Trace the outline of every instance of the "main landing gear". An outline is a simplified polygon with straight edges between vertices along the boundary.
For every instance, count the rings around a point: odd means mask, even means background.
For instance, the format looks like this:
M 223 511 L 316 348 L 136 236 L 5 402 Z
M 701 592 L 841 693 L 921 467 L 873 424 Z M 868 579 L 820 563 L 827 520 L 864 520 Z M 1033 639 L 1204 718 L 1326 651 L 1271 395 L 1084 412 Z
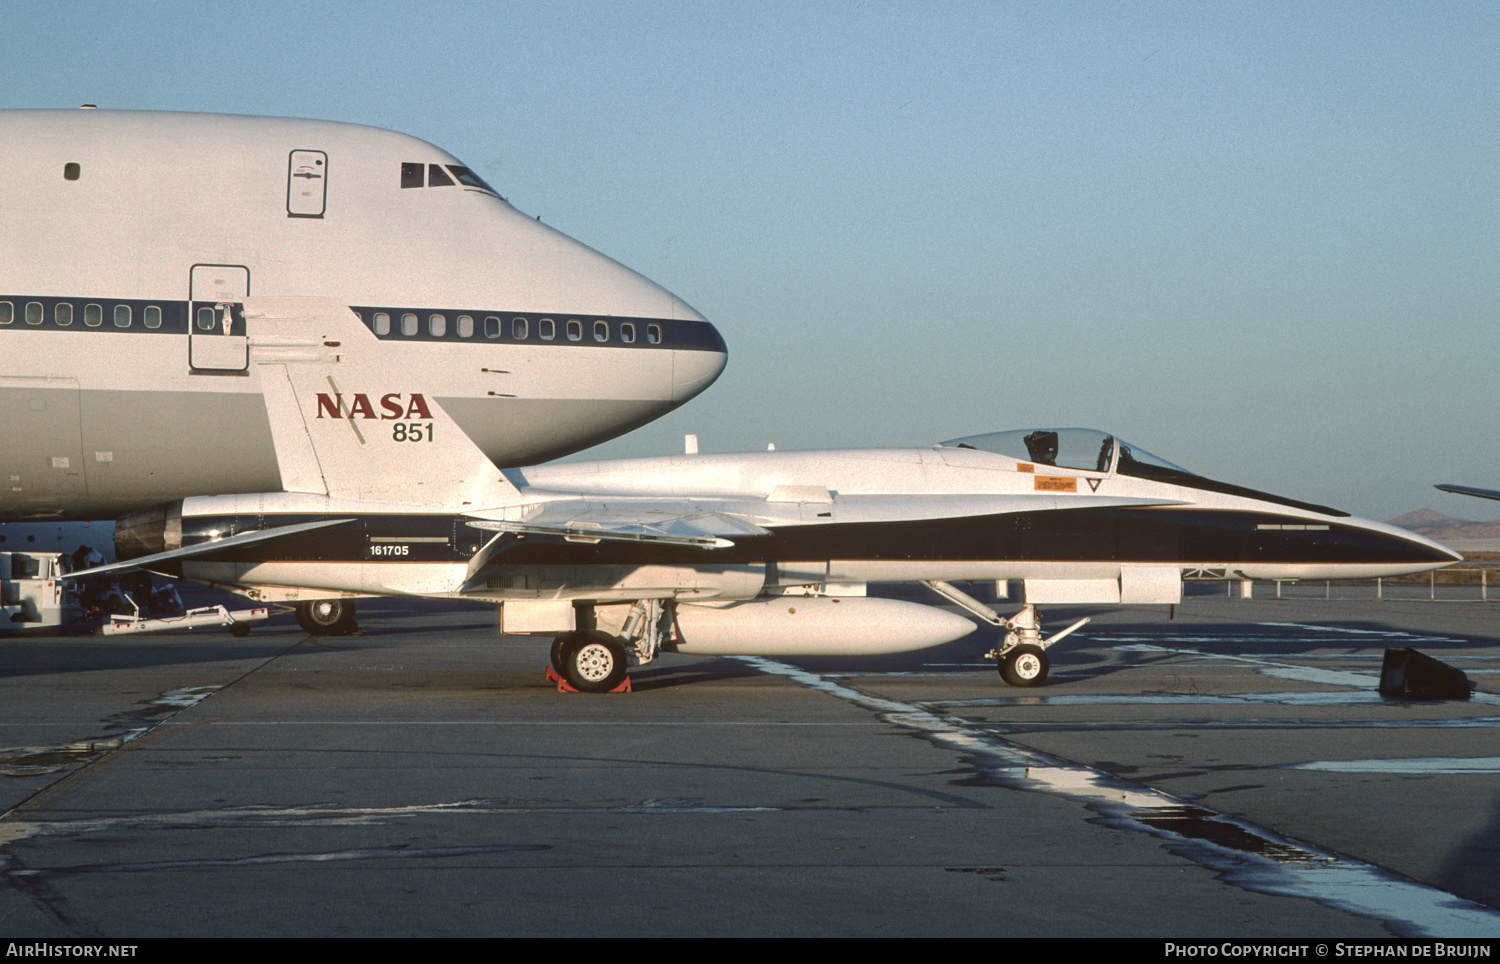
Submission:
M 625 681 L 627 670 L 626 651 L 617 638 L 601 631 L 568 633 L 555 639 L 550 650 L 553 669 L 572 687 L 578 691 L 596 693 L 613 691 Z
M 345 599 L 329 599 L 299 602 L 295 604 L 295 613 L 298 624 L 305 631 L 314 636 L 337 636 L 348 635 L 357 631 L 354 601 Z
M 631 685 L 627 674 L 630 661 L 643 666 L 652 661 L 672 635 L 675 613 L 671 603 L 658 599 L 636 600 L 627 610 L 624 606 L 597 607 L 586 617 L 585 624 L 595 628 L 572 632 L 556 637 L 551 648 L 551 672 L 549 676 L 572 690 L 596 693 L 630 691 Z

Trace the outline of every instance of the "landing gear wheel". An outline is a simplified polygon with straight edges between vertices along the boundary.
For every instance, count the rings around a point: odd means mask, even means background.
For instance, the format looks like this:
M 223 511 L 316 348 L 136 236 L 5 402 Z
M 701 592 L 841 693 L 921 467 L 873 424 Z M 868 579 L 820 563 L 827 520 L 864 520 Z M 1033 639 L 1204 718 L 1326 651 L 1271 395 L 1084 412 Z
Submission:
M 1028 644 L 1017 646 L 1000 659 L 998 667 L 1000 675 L 1010 685 L 1020 687 L 1031 687 L 1040 686 L 1047 677 L 1050 665 L 1046 652 L 1040 647 Z
M 230 629 L 231 635 L 238 638 L 243 638 L 249 636 L 251 628 L 248 622 L 236 622 L 231 624 Z
M 590 632 L 573 635 L 561 648 L 562 674 L 568 683 L 581 692 L 610 692 L 624 681 L 627 670 L 625 650 L 618 640 L 602 632 Z
M 565 677 L 565 648 L 577 639 L 576 634 L 565 634 L 555 638 L 551 646 L 550 655 L 551 665 L 556 674 L 560 677 Z
M 295 606 L 295 616 L 300 627 L 311 635 L 320 636 L 336 636 L 347 635 L 355 631 L 355 604 L 349 600 L 332 599 L 298 602 Z

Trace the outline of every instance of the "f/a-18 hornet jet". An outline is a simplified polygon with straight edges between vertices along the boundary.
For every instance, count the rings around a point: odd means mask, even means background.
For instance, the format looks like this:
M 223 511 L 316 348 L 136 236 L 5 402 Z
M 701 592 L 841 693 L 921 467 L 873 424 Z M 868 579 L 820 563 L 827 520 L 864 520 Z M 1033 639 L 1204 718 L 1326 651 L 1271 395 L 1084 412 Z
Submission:
M 310 298 L 244 299 L 249 359 L 261 374 L 284 491 L 181 499 L 128 515 L 117 523 L 116 551 L 122 563 L 235 590 L 258 600 L 292 602 L 309 633 L 332 634 L 351 629 L 356 597 L 394 594 L 497 603 L 503 633 L 554 636 L 553 665 L 578 690 L 609 691 L 623 680 L 629 661 L 648 662 L 662 652 L 764 656 L 892 653 L 936 645 L 972 632 L 975 623 L 946 609 L 864 594 L 868 583 L 922 581 L 966 612 L 1005 631 L 993 656 L 1008 683 L 1035 686 L 1048 674 L 1046 647 L 1080 624 L 1044 640 L 1037 605 L 1178 603 L 1184 579 L 1288 579 L 1392 576 L 1440 567 L 1460 558 L 1439 544 L 1395 527 L 1195 475 L 1101 432 L 1068 428 L 975 435 L 924 448 L 709 454 L 496 469 L 385 345 L 342 303 Z M 1021 611 L 1006 619 L 951 583 L 1018 579 L 1025 589 Z

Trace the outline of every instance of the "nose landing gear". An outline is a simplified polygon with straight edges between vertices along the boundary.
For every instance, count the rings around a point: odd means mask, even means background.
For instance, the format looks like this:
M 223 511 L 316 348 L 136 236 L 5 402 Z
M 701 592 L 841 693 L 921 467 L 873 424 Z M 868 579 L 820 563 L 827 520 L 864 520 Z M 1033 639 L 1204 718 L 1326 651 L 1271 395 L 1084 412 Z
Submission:
M 924 581 L 925 585 L 985 622 L 1005 631 L 1002 644 L 984 656 L 997 661 L 999 674 L 1009 685 L 1021 687 L 1039 687 L 1048 677 L 1050 665 L 1046 649 L 1091 621 L 1088 617 L 1078 620 L 1060 632 L 1044 639 L 1041 635 L 1041 620 L 1035 605 L 1028 603 L 1015 615 L 1008 619 L 1002 618 L 996 611 L 948 583 L 939 581 Z
M 997 657 L 999 674 L 1009 685 L 1021 687 L 1039 686 L 1046 680 L 1050 667 L 1050 662 L 1044 649 L 1034 645 L 1024 644 L 1013 647 L 1004 657 Z
M 986 654 L 986 658 L 997 659 L 999 675 L 1010 685 L 1021 687 L 1039 686 L 1046 680 L 1050 667 L 1046 649 L 1090 621 L 1088 617 L 1079 620 L 1060 632 L 1043 639 L 1040 632 L 1041 620 L 1035 606 L 1028 603 L 1014 616 L 1001 623 L 1006 632 L 1002 645 Z

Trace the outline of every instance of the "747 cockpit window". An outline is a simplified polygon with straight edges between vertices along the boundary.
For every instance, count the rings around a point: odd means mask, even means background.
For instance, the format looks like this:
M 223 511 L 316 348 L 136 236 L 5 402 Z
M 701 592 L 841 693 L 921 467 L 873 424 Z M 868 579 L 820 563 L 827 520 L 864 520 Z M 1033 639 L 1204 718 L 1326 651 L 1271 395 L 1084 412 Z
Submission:
M 462 166 L 448 165 L 447 168 L 460 183 L 466 186 L 480 189 L 498 197 L 498 193 L 480 177 L 470 169 Z
M 426 164 L 424 178 L 424 165 L 419 162 L 402 162 L 400 184 L 403 189 L 414 188 L 452 186 L 456 183 L 499 197 L 498 192 L 473 171 L 465 166 L 455 165 Z

